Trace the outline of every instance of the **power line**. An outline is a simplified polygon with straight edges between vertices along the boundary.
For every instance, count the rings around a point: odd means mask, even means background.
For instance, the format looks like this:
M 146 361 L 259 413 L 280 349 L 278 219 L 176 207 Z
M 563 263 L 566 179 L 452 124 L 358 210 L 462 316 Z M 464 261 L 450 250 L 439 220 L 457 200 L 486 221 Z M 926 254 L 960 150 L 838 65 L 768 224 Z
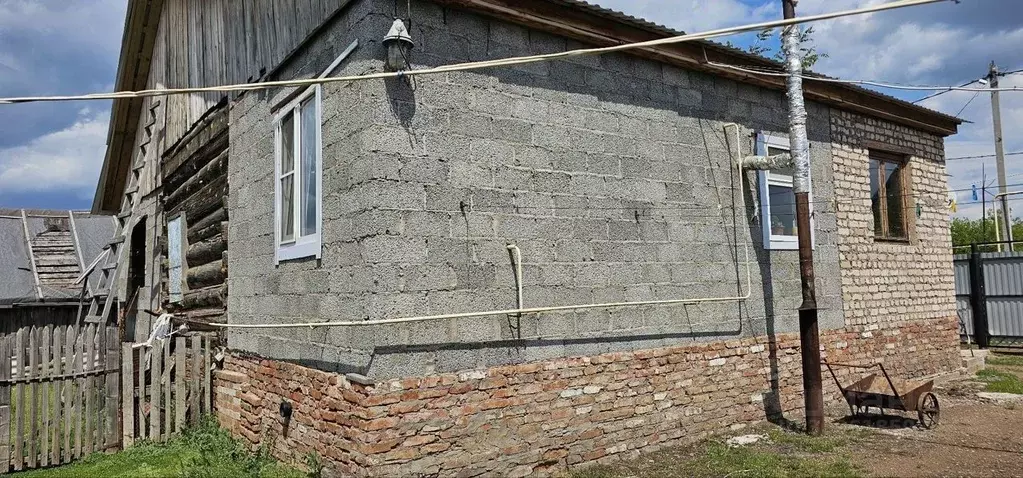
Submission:
M 375 73 L 351 76 L 300 79 L 193 88 L 157 89 L 63 96 L 14 97 L 0 98 L 0 104 L 132 98 L 211 92 L 251 91 L 281 87 L 293 87 L 374 79 L 399 78 L 410 76 L 472 70 L 495 67 L 525 64 L 580 56 L 591 55 L 700 40 L 803 23 L 941 2 L 950 0 L 901 0 L 887 3 L 856 9 L 788 19 L 784 19 L 726 28 L 695 34 L 688 34 L 640 42 L 538 55 L 462 63 L 416 70 Z
M 952 158 L 945 158 L 945 161 L 976 160 L 984 158 L 994 158 L 996 155 L 979 155 L 975 156 L 963 156 Z M 1013 153 L 1006 153 L 1005 156 L 1014 156 L 1023 155 L 1023 151 L 1013 151 Z
M 974 101 L 981 92 L 977 91 L 971 97 L 957 112 L 954 116 L 959 117 L 962 112 Z
M 822 82 L 848 84 L 865 85 L 892 89 L 909 90 L 930 90 L 963 91 L 985 92 L 996 91 L 1023 91 L 1023 87 L 985 88 L 968 88 L 964 85 L 960 86 L 941 86 L 919 85 L 910 85 L 894 83 L 889 83 L 870 80 L 839 79 L 805 75 L 799 75 L 802 79 Z M 748 73 L 767 76 L 782 77 L 788 77 L 789 73 L 751 69 L 733 65 L 714 62 L 707 62 L 707 64 L 719 67 L 727 68 Z
M 961 88 L 976 82 L 980 80 L 975 79 L 954 87 L 949 88 L 949 89 L 928 95 L 911 102 L 914 103 L 919 103 L 928 99 L 953 91 L 957 88 Z

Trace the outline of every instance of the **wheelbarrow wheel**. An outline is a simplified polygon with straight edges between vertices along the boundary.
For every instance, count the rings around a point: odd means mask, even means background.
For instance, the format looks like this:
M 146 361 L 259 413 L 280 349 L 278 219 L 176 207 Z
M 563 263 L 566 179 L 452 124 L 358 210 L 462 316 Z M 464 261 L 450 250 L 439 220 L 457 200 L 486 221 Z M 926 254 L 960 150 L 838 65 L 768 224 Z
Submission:
M 938 400 L 935 394 L 928 392 L 920 396 L 917 406 L 918 418 L 919 424 L 926 429 L 932 429 L 938 426 L 940 421 L 940 408 Z

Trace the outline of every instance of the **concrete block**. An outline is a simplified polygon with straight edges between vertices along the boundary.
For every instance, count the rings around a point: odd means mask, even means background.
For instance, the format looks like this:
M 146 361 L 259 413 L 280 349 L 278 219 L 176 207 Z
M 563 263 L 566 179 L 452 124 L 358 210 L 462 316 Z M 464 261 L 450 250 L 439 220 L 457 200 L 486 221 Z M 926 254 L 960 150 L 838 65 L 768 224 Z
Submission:
M 381 262 L 385 263 L 392 262 L 417 263 L 425 262 L 427 255 L 426 239 L 389 236 L 373 236 L 362 241 L 362 250 L 363 260 L 370 263 L 376 263 Z
M 494 177 L 492 167 L 486 164 L 462 161 L 451 162 L 449 168 L 448 181 L 451 187 L 459 188 L 480 187 L 494 187 Z

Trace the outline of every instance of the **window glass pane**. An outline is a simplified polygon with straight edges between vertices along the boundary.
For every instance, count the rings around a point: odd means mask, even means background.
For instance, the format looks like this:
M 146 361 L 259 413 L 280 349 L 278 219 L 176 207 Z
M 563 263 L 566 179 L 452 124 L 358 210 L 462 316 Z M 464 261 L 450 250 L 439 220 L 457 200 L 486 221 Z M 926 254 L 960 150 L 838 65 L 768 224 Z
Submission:
M 280 180 L 281 195 L 280 216 L 280 223 L 281 227 L 280 236 L 282 242 L 289 242 L 294 240 L 294 186 L 295 174 L 290 174 Z
M 769 190 L 771 235 L 780 235 L 793 236 L 797 235 L 796 222 L 795 196 L 792 187 L 770 185 Z
M 871 195 L 871 205 L 874 222 L 874 231 L 875 235 L 884 235 L 881 213 L 881 208 L 880 188 L 878 179 L 879 175 L 879 161 L 871 159 L 869 163 L 870 189 Z
M 772 146 L 768 146 L 767 151 L 767 155 L 770 156 L 786 153 L 790 152 L 789 151 L 785 149 L 777 148 Z
M 902 169 L 899 164 L 885 162 L 884 165 L 888 227 L 888 235 L 892 237 L 905 237 L 906 233 L 904 225 L 904 207 L 902 181 Z
M 181 227 L 181 216 L 169 221 L 167 226 L 168 248 L 168 259 L 169 269 L 168 284 L 169 300 L 172 302 L 179 302 L 182 298 L 182 282 L 181 278 L 182 260 Z
M 293 114 L 288 113 L 282 120 L 280 124 L 281 138 L 280 166 L 281 176 L 294 170 L 294 119 Z
M 319 139 L 317 135 L 315 96 L 302 104 L 301 109 L 300 140 L 302 185 L 301 206 L 301 236 L 316 234 L 318 225 L 316 219 L 317 203 L 318 199 L 316 158 L 319 147 Z

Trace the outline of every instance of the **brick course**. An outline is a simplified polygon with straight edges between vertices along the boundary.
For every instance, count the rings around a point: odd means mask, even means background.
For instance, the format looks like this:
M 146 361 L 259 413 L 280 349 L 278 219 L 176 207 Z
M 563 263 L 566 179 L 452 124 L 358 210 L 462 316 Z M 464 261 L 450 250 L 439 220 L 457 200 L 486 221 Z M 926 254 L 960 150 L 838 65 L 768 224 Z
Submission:
M 230 354 L 216 377 L 215 403 L 222 426 L 256 446 L 273 437 L 275 457 L 300 465 L 310 451 L 320 454 L 332 472 L 360 476 L 407 476 L 417 474 L 455 476 L 498 474 L 505 476 L 546 475 L 573 465 L 630 457 L 668 445 L 692 443 L 718 432 L 771 418 L 800 419 L 802 408 L 798 335 L 782 333 L 773 340 L 762 337 L 577 357 L 390 380 L 372 385 L 357 384 L 342 375 L 239 353 Z M 953 316 L 888 325 L 862 325 L 822 333 L 823 357 L 833 361 L 864 364 L 879 360 L 897 377 L 918 377 L 952 371 L 959 366 L 957 322 Z M 278 411 L 281 400 L 291 401 L 295 410 L 285 437 Z M 825 375 L 825 393 L 832 405 L 841 401 L 831 377 Z M 836 368 L 843 383 L 861 372 Z

